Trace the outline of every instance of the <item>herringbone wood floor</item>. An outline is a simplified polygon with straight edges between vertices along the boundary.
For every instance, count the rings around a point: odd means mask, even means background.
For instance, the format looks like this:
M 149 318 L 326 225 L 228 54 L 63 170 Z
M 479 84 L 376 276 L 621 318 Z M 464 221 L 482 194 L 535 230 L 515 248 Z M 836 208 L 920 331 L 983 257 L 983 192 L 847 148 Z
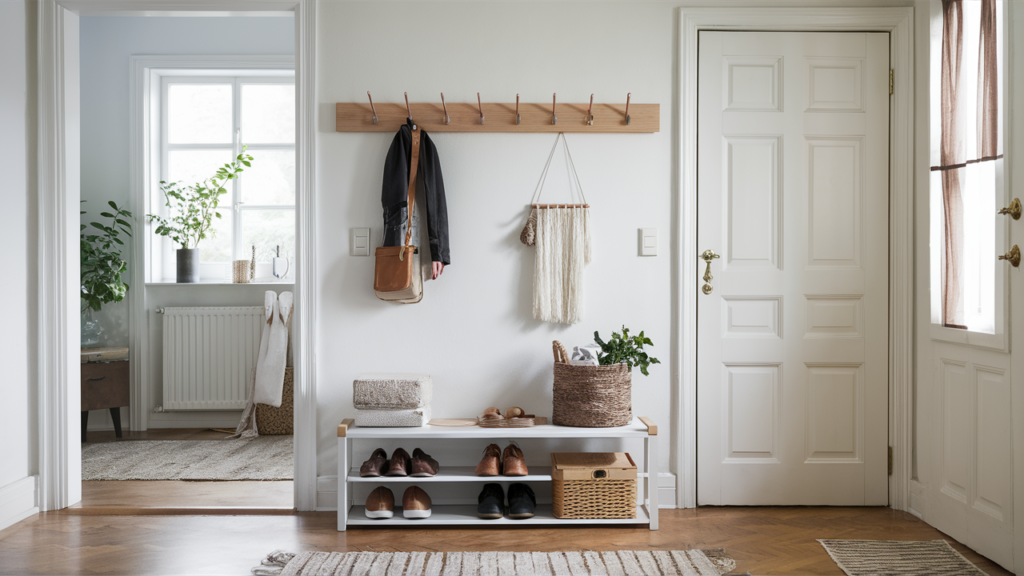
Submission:
M 575 528 L 451 529 L 395 530 L 368 528 L 337 532 L 334 513 L 307 513 L 284 516 L 200 516 L 192 515 L 142 516 L 77 515 L 64 512 L 45 513 L 0 532 L 0 574 L 248 574 L 264 555 L 276 549 L 337 551 L 350 550 L 532 550 L 541 551 L 578 550 L 724 548 L 737 560 L 737 573 L 768 574 L 842 574 L 819 545 L 817 538 L 920 540 L 941 539 L 944 535 L 908 514 L 884 508 L 703 508 L 694 510 L 663 510 L 661 530 L 653 532 L 641 527 Z M 1010 574 L 954 541 L 954 546 L 989 575 Z

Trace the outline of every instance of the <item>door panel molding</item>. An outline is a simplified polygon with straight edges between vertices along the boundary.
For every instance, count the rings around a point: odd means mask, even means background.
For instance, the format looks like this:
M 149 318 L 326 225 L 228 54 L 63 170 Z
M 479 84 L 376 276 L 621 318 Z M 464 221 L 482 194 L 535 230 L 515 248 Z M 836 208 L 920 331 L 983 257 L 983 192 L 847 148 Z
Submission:
M 894 72 L 896 90 L 890 101 L 890 248 L 889 298 L 890 304 L 889 346 L 889 442 L 893 449 L 893 472 L 889 484 L 889 505 L 902 511 L 909 507 L 911 474 L 913 343 L 913 137 L 914 93 L 913 8 L 795 8 L 749 7 L 741 8 L 681 8 L 679 12 L 679 71 L 675 105 L 678 110 L 678 171 L 673 175 L 681 195 L 677 207 L 675 330 L 673 385 L 679 392 L 674 416 L 678 437 L 674 463 L 677 471 L 677 506 L 696 507 L 696 465 L 697 447 L 696 424 L 697 297 L 699 293 L 698 254 L 703 248 L 696 246 L 697 214 L 697 43 L 700 30 L 817 31 L 889 32 L 890 36 L 890 65 Z

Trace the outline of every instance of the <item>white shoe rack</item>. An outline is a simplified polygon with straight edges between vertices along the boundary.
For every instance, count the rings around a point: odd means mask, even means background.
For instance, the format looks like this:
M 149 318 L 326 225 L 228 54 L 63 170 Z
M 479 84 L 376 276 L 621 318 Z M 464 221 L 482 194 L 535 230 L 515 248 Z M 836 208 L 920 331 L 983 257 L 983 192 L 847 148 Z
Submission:
M 639 417 L 627 426 L 610 428 L 578 428 L 546 424 L 528 428 L 484 428 L 476 426 L 458 427 L 429 426 L 406 428 L 370 428 L 354 426 L 352 419 L 346 419 L 338 427 L 338 531 L 345 531 L 348 526 L 363 525 L 398 527 L 411 527 L 427 525 L 466 525 L 493 526 L 641 524 L 648 524 L 651 530 L 658 530 L 657 427 L 649 417 Z M 467 439 L 502 440 L 541 439 L 593 439 L 597 438 L 632 439 L 642 440 L 644 447 L 643 469 L 638 471 L 638 481 L 642 483 L 638 495 L 636 519 L 556 519 L 550 505 L 539 504 L 533 519 L 478 519 L 475 505 L 432 505 L 431 517 L 423 519 L 405 519 L 399 506 L 403 490 L 395 490 L 396 506 L 394 517 L 387 519 L 366 518 L 364 506 L 354 504 L 352 496 L 356 483 L 422 485 L 426 490 L 429 485 L 443 483 L 520 482 L 534 483 L 551 482 L 550 469 L 530 465 L 530 475 L 521 477 L 477 477 L 472 466 L 447 466 L 441 461 L 439 474 L 432 477 L 359 477 L 359 469 L 362 461 L 369 456 L 375 446 L 365 450 L 365 454 L 353 454 L 353 441 L 358 440 L 409 440 L 414 446 L 418 440 L 437 439 L 463 440 Z

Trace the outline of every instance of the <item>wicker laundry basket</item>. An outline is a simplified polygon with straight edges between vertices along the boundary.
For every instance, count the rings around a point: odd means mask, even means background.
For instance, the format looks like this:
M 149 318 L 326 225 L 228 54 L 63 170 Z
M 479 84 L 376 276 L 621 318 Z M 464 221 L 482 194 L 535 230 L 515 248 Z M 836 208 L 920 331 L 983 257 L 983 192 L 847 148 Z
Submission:
M 614 427 L 627 425 L 632 421 L 631 400 L 631 371 L 625 363 L 605 366 L 576 366 L 563 362 L 555 361 L 554 367 L 553 402 L 552 422 L 556 425 L 580 427 Z
M 257 430 L 260 435 L 293 435 L 293 368 L 288 366 L 285 370 L 281 407 L 275 407 L 261 403 L 256 405 L 256 420 Z

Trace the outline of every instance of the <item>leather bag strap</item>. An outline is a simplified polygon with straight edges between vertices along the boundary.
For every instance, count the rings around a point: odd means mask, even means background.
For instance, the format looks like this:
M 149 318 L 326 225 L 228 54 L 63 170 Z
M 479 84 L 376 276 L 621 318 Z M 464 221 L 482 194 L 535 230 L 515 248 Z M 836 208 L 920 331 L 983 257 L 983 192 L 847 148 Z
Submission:
M 411 161 L 409 175 L 409 179 L 407 209 L 408 216 L 407 233 L 405 243 L 406 247 L 410 246 L 412 235 L 412 224 L 415 196 L 415 188 L 418 165 L 420 145 L 420 131 L 416 129 L 412 131 L 411 156 Z

